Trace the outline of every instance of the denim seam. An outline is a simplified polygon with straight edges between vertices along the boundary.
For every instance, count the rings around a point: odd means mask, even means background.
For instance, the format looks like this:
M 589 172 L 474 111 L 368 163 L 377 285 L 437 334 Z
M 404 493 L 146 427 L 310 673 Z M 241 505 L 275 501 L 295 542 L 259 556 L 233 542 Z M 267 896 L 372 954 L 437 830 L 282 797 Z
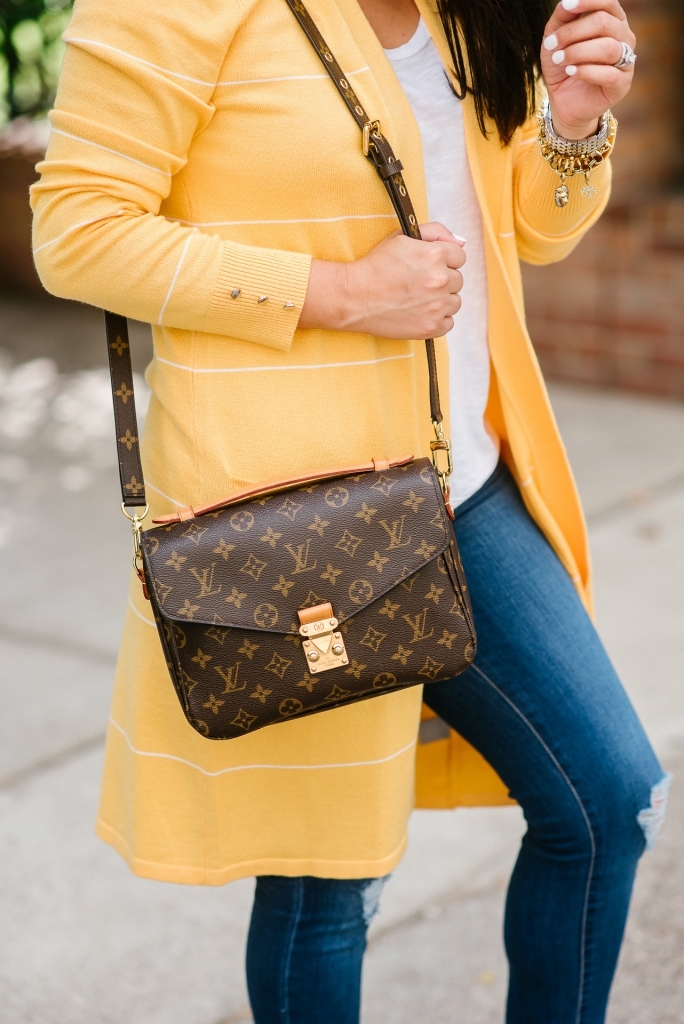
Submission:
M 582 917 L 580 959 L 580 972 L 577 1011 L 575 1020 L 576 1024 L 580 1024 L 583 1000 L 585 977 L 586 941 L 586 935 L 589 899 L 595 865 L 596 849 L 596 843 L 589 817 L 576 789 L 558 760 L 537 730 L 524 714 L 508 696 L 475 664 L 470 666 L 498 693 L 522 720 L 538 741 L 553 763 L 573 795 L 579 807 L 585 822 L 591 845 L 591 856 L 586 888 Z
M 281 977 L 282 1007 L 281 1013 L 283 1024 L 290 1024 L 289 988 L 291 963 L 294 944 L 303 909 L 304 889 L 303 879 L 299 878 L 297 882 L 297 902 L 286 953 L 283 962 L 283 972 Z

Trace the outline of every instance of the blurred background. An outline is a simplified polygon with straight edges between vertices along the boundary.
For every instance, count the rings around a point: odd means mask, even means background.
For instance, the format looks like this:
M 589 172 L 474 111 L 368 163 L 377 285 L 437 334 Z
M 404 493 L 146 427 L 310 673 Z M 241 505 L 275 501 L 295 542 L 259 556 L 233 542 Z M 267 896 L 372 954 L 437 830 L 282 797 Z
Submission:
M 49 133 L 45 115 L 53 100 L 63 53 L 60 37 L 70 17 L 70 0 L 0 0 L 0 920 L 0 996 L 5 1024 L 225 1024 L 249 1020 L 241 957 L 253 884 L 249 879 L 221 889 L 185 888 L 135 879 L 93 832 L 108 704 L 127 587 L 130 539 L 119 506 L 105 348 L 100 311 L 51 298 L 42 291 L 31 260 L 28 194 Z M 599 629 L 660 755 L 675 775 L 670 814 L 657 847 L 642 863 L 609 1016 L 610 1024 L 684 1024 L 684 328 L 684 0 L 622 0 L 638 39 L 638 64 L 633 93 L 616 111 L 620 127 L 614 162 L 614 189 L 609 210 L 569 259 L 553 267 L 524 268 L 529 325 L 587 510 L 595 568 Z M 409 852 L 385 890 L 381 912 L 373 925 L 365 977 L 364 1024 L 412 1024 L 416 1021 L 500 1024 L 507 978 L 500 931 L 506 882 L 524 826 L 518 808 L 415 813 Z M 144 416 L 146 390 L 141 375 L 151 353 L 149 329 L 140 323 L 132 333 L 140 412 Z

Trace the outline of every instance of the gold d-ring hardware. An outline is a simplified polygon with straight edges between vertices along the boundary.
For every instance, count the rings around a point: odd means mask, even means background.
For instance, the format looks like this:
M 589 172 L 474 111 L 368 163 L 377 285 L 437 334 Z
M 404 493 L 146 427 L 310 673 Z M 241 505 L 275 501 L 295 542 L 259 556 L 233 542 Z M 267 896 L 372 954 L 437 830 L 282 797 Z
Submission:
M 141 545 L 140 538 L 142 530 L 142 522 L 148 514 L 149 506 L 146 502 L 143 512 L 140 516 L 136 510 L 131 516 L 126 510 L 125 502 L 122 502 L 121 507 L 122 512 L 131 523 L 132 527 L 134 556 L 133 557 L 133 566 L 137 573 L 140 574 L 141 568 L 137 562 L 141 557 Z
M 433 465 L 439 478 L 441 487 L 445 501 L 448 501 L 449 491 L 448 481 L 453 471 L 453 463 L 451 445 L 450 440 L 444 437 L 442 424 L 433 419 L 433 426 L 437 440 L 430 442 Z M 440 450 L 446 452 L 447 458 L 447 467 L 445 471 L 439 467 L 437 454 Z
M 371 132 L 377 137 L 380 132 L 380 124 L 379 120 L 365 122 L 363 129 L 363 154 L 367 157 L 369 152 L 370 144 L 370 138 Z

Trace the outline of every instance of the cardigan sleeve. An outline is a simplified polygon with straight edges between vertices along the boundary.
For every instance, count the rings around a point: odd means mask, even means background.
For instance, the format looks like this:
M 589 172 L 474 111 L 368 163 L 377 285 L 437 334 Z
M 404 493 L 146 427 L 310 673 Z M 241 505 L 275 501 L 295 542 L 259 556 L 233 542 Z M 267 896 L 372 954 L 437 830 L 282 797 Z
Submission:
M 240 0 L 138 0 L 134 6 L 104 0 L 78 0 L 65 36 L 67 47 L 55 108 L 51 114 L 52 133 L 45 161 L 37 166 L 41 176 L 30 192 L 34 216 L 34 259 L 47 291 L 152 323 L 194 331 L 217 333 L 288 351 L 306 293 L 311 258 L 306 254 L 242 245 L 168 219 L 159 210 L 182 174 L 192 142 L 211 120 L 214 110 L 212 102 L 228 47 L 245 14 Z M 239 287 L 243 301 L 231 302 L 230 293 Z M 256 302 L 261 293 L 269 296 L 269 303 Z
M 524 126 L 514 144 L 513 185 L 515 229 L 519 256 L 523 261 L 534 264 L 544 264 L 562 260 L 574 249 L 585 233 L 598 219 L 604 211 L 610 195 L 611 173 L 610 161 L 606 161 L 593 169 L 590 178 L 591 185 L 597 189 L 597 195 L 590 199 L 580 196 L 580 190 L 584 183 L 584 177 L 578 174 L 566 179 L 570 195 L 568 205 L 561 209 L 555 205 L 554 193 L 560 179 L 542 156 L 537 140 L 538 130 L 536 118 L 532 116 Z

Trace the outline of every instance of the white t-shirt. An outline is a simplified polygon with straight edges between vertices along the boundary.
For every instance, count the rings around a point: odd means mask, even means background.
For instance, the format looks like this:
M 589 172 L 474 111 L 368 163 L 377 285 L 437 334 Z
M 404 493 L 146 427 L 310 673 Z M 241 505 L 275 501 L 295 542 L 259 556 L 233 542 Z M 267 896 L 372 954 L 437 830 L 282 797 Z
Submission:
M 467 261 L 463 269 L 462 305 L 454 320 L 454 326 L 447 336 L 450 368 L 449 386 L 454 473 L 451 479 L 452 503 L 455 507 L 477 491 L 495 469 L 499 455 L 498 446 L 485 427 L 484 416 L 489 391 L 490 373 L 487 327 L 488 308 L 486 269 L 481 214 L 468 162 L 461 104 L 451 89 L 441 59 L 422 17 L 414 36 L 402 46 L 385 52 L 410 104 L 420 130 L 430 219 L 440 222 L 455 234 L 465 238 Z

